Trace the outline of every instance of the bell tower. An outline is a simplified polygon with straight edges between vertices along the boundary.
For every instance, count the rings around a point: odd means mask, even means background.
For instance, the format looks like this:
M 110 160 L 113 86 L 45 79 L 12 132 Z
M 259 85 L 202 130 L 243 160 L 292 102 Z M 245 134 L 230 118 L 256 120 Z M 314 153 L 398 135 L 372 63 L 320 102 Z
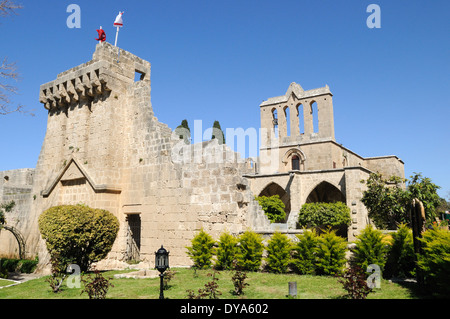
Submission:
M 335 141 L 332 95 L 327 84 L 325 87 L 305 91 L 299 84 L 292 82 L 284 95 L 270 98 L 260 104 L 260 110 L 262 134 L 262 138 L 260 152 L 260 166 L 262 172 L 271 173 L 280 171 L 278 164 L 284 160 L 284 155 L 289 149 L 296 148 L 297 152 L 290 151 L 290 157 L 292 154 L 294 161 L 294 166 L 300 170 L 305 159 L 299 148 L 304 144 L 328 141 Z M 274 162 L 274 158 L 278 158 L 278 162 Z

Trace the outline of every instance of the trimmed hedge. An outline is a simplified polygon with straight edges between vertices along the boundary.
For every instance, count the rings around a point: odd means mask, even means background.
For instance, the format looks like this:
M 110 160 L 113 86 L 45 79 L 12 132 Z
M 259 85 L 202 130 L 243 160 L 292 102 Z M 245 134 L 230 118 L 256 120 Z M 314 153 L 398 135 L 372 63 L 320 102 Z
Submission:
M 298 218 L 298 223 L 301 227 L 308 228 L 314 228 L 321 230 L 331 227 L 332 229 L 337 230 L 339 235 L 345 232 L 346 234 L 347 227 L 351 224 L 350 209 L 345 203 L 339 202 L 334 203 L 306 203 L 301 207 Z
M 7 278 L 8 274 L 8 272 L 12 272 L 31 273 L 34 271 L 38 263 L 38 258 L 37 256 L 34 260 L 26 259 L 18 259 L 0 258 L 0 278 Z
M 71 263 L 79 265 L 82 271 L 87 271 L 92 263 L 105 258 L 111 249 L 117 235 L 119 228 L 119 221 L 114 215 L 105 210 L 99 209 L 95 209 L 82 205 L 62 205 L 50 208 L 42 213 L 38 218 L 39 229 L 51 256 L 57 258 L 59 262 L 66 266 Z

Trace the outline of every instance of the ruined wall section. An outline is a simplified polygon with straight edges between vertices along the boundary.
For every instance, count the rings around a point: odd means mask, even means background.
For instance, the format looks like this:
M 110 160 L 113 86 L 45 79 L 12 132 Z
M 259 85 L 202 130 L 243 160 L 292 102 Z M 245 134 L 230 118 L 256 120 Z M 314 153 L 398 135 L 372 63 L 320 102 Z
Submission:
M 16 170 L 0 171 L 0 204 L 6 204 L 14 201 L 15 204 L 11 212 L 5 212 L 6 225 L 19 229 L 26 218 L 31 206 L 33 202 L 33 198 L 31 194 L 34 173 L 34 169 L 14 169 Z M 2 230 L 4 231 L 0 231 L 0 256 L 17 258 L 19 249 L 17 242 L 14 236 L 8 231 Z

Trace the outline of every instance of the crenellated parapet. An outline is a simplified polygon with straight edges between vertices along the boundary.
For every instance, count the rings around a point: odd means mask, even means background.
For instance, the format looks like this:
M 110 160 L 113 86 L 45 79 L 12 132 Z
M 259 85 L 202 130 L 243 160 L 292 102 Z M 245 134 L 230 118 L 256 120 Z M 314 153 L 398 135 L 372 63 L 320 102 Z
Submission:
M 121 92 L 129 85 L 135 83 L 136 72 L 139 73 L 139 80 L 150 86 L 150 63 L 124 50 L 118 48 L 106 42 L 97 45 L 91 61 L 80 65 L 58 74 L 56 79 L 40 86 L 40 93 L 39 100 L 47 110 L 60 109 L 76 104 L 84 100 L 91 101 L 100 96 L 106 93 L 116 89 Z
M 111 91 L 112 87 L 111 83 L 113 78 L 108 61 L 98 61 L 93 63 L 88 63 L 77 68 L 72 72 L 62 75 L 55 80 L 40 86 L 40 95 L 39 99 L 46 109 L 49 110 L 56 108 L 66 107 L 83 99 L 92 99 L 97 95 L 101 95 L 107 91 Z

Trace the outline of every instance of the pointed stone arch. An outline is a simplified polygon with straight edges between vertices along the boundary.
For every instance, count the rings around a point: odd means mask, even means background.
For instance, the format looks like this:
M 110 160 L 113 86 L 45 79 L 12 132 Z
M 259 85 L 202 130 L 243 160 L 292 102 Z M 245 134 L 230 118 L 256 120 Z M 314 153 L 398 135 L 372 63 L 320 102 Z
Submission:
M 291 210 L 291 205 L 290 194 L 283 188 L 278 184 L 274 182 L 271 182 L 262 190 L 258 196 L 265 196 L 269 197 L 274 195 L 278 195 L 285 205 L 286 219 L 286 221 L 288 217 Z
M 305 203 L 322 202 L 328 203 L 341 202 L 346 203 L 346 199 L 345 195 L 341 191 L 341 190 L 332 184 L 326 181 L 323 181 L 318 184 L 310 191 Z

